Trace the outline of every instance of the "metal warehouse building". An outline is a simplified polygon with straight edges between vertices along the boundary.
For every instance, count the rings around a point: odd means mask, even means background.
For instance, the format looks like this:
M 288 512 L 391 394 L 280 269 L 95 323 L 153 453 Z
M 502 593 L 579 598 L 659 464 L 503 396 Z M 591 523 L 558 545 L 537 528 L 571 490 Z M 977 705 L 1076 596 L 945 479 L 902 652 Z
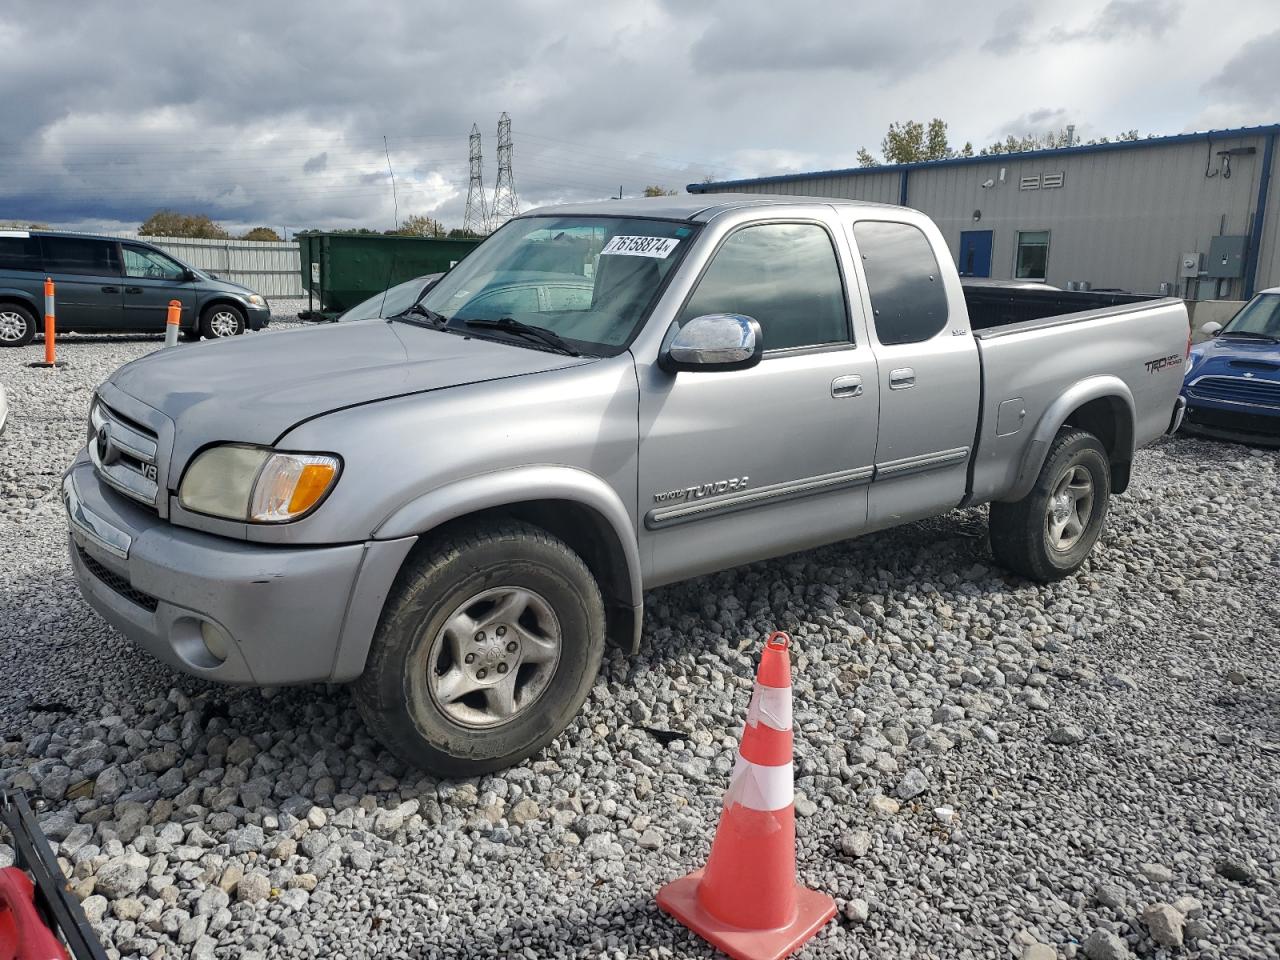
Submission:
M 1280 124 L 1021 153 L 787 175 L 688 185 L 689 192 L 744 192 L 848 198 L 906 205 L 928 214 L 941 227 L 963 276 L 1040 280 L 1062 287 L 1117 288 L 1135 292 L 1170 293 L 1192 299 L 1248 299 L 1256 289 L 1280 285 L 1280 189 L 1271 189 L 1273 158 Z

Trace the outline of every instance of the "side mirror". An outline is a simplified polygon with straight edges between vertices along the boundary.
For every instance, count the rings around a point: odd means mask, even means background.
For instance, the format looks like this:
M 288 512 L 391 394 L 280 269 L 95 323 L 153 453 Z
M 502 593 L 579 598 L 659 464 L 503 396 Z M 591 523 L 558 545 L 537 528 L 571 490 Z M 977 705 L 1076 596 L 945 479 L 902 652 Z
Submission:
M 197 276 L 193 270 L 186 268 L 183 272 L 181 279 L 185 282 L 191 282 L 196 280 Z
M 659 355 L 659 367 L 672 374 L 680 371 L 699 372 L 723 371 L 746 369 L 759 363 L 763 352 L 763 336 L 758 322 L 750 317 L 734 314 L 710 314 L 695 317 L 677 329 L 673 326 Z
M 1216 337 L 1223 327 L 1219 323 L 1212 321 L 1208 321 L 1199 328 L 1200 333 L 1207 338 L 1211 338 Z

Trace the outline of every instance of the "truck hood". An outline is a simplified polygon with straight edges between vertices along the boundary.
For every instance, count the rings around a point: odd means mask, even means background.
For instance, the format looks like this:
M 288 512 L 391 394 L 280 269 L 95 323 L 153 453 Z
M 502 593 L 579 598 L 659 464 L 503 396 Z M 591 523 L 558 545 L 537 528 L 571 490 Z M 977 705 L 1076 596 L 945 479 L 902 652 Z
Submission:
M 158 351 L 118 369 L 109 380 L 114 387 L 164 414 L 175 423 L 175 444 L 170 464 L 179 470 L 195 451 L 213 442 L 244 442 L 269 445 L 299 422 L 338 409 L 404 395 L 548 371 L 590 362 L 590 358 L 574 357 L 377 319 L 247 336 Z

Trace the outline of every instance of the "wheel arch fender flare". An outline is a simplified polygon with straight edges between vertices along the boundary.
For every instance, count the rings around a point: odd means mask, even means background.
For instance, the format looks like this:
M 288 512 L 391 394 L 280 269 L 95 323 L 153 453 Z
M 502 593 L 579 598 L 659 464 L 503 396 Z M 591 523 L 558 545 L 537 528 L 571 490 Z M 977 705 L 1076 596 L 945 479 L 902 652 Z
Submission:
M 1014 488 L 998 499 L 1008 502 L 1020 500 L 1030 492 L 1039 474 L 1054 438 L 1060 429 L 1086 410 L 1092 411 L 1087 419 L 1096 420 L 1101 416 L 1110 429 L 1110 435 L 1096 428 L 1092 430 L 1107 447 L 1114 480 L 1120 481 L 1115 492 L 1122 492 L 1134 450 L 1136 407 L 1131 391 L 1124 381 L 1113 375 L 1098 375 L 1078 381 L 1062 393 L 1042 414 L 1025 447 Z M 1081 423 L 1082 428 L 1089 429 L 1090 423 Z
M 43 311 L 43 303 L 37 303 L 36 298 L 26 291 L 13 287 L 0 286 L 0 302 L 12 302 L 17 303 L 34 313 L 39 321 Z
M 485 511 L 537 502 L 562 501 L 587 509 L 600 520 L 610 534 L 625 565 L 625 571 L 615 571 L 618 600 L 633 606 L 642 604 L 643 592 L 640 557 L 633 520 L 619 495 L 600 477 L 581 469 L 558 465 L 531 465 L 482 474 L 452 482 L 410 499 L 379 523 L 373 532 L 374 540 L 392 539 L 427 533 L 450 521 Z

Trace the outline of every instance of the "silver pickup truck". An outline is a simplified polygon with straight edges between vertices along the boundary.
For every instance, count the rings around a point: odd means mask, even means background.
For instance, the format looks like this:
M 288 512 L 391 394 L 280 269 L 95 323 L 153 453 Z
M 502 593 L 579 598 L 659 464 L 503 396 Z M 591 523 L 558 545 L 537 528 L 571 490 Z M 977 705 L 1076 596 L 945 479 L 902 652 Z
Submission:
M 645 589 L 990 501 L 990 543 L 997 562 L 1036 581 L 1071 575 L 1098 540 L 1111 495 L 1125 490 L 1135 449 L 1176 428 L 1189 323 L 1180 300 L 961 284 L 939 230 L 920 212 L 891 206 L 803 198 L 723 195 L 584 204 L 536 210 L 509 222 L 399 315 L 158 352 L 122 367 L 96 391 L 85 446 L 64 477 L 72 564 L 86 599 L 131 640 L 178 670 L 209 679 L 253 685 L 349 680 L 367 726 L 407 762 L 453 776 L 499 769 L 539 750 L 569 723 L 592 686 L 607 637 L 633 649 L 640 643 Z

